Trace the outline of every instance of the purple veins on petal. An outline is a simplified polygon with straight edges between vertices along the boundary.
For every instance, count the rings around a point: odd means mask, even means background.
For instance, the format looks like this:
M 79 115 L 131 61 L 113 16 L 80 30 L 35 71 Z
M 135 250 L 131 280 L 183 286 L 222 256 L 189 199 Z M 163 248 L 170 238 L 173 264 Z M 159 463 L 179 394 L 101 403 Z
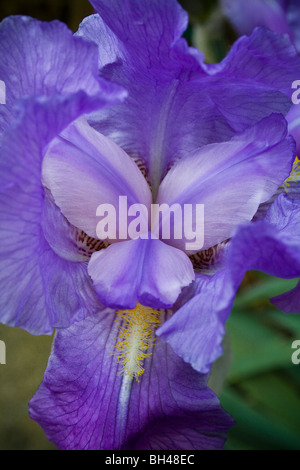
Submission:
M 151 352 L 145 359 L 144 367 L 145 371 L 138 382 L 120 374 L 121 366 L 117 362 L 113 352 L 118 340 L 120 322 L 116 320 L 111 310 L 77 323 L 67 329 L 57 332 L 48 366 L 42 383 L 30 403 L 30 416 L 42 426 L 48 439 L 54 442 L 59 449 L 100 450 L 110 449 L 171 450 L 219 449 L 223 447 L 226 433 L 233 423 L 232 419 L 223 411 L 216 396 L 207 388 L 207 377 L 199 374 L 175 354 L 170 347 L 158 338 Z M 165 322 L 165 313 L 159 319 Z
M 287 278 L 299 274 L 298 206 L 294 199 L 278 197 L 263 220 L 251 221 L 263 204 L 268 204 L 280 186 L 289 182 L 295 156 L 293 140 L 288 137 L 284 118 L 291 105 L 291 85 L 300 60 L 289 39 L 261 28 L 238 40 L 221 64 L 205 65 L 203 55 L 189 46 L 181 36 L 188 23 L 187 15 L 175 0 L 92 0 L 98 14 L 85 19 L 75 37 L 57 21 L 49 25 L 25 18 L 9 19 L 0 26 L 0 73 L 7 63 L 8 108 L 1 108 L 0 125 L 5 132 L 2 141 L 5 158 L 0 161 L 0 221 L 0 306 L 4 322 L 38 333 L 50 333 L 55 326 L 58 330 L 44 380 L 30 404 L 30 415 L 40 423 L 47 435 L 60 449 L 220 449 L 232 421 L 222 410 L 216 397 L 207 387 L 207 377 L 196 372 L 209 372 L 212 362 L 220 355 L 225 323 L 241 278 L 247 269 L 261 269 Z M 186 248 L 187 239 L 163 238 L 144 216 L 140 236 L 123 238 L 119 219 L 116 223 L 116 236 L 102 237 L 97 233 L 97 209 L 102 203 L 117 207 L 123 196 L 129 205 L 142 204 L 149 213 L 152 203 L 206 206 L 204 243 L 200 251 Z M 275 300 L 291 311 L 299 298 L 298 286 L 290 295 Z M 11 57 L 10 50 L 24 51 Z M 279 264 L 282 252 L 286 263 Z M 159 309 L 173 309 L 163 314 Z M 14 89 L 16 81 L 23 85 Z
M 89 313 L 103 308 L 96 296 L 84 262 L 75 263 L 68 258 L 74 256 L 73 246 L 64 239 L 64 232 L 70 234 L 63 217 L 48 206 L 41 180 L 41 167 L 46 145 L 67 126 L 81 115 L 103 106 L 119 102 L 124 96 L 124 91 L 113 85 L 97 79 L 97 50 L 95 46 L 73 36 L 66 26 L 56 22 L 49 24 L 22 17 L 12 17 L 2 22 L 0 28 L 1 43 L 0 72 L 7 65 L 6 74 L 11 73 L 7 80 L 8 106 L 1 106 L 0 113 L 5 108 L 3 124 L 5 131 L 1 137 L 1 153 L 6 156 L 0 160 L 0 217 L 1 221 L 0 276 L 0 299 L 1 321 L 11 326 L 18 326 L 34 334 L 51 334 L 54 327 L 65 327 Z M 49 228 L 54 221 L 59 223 L 56 241 Z M 13 125 L 8 125 L 15 116 L 11 110 L 14 103 L 19 114 Z M 34 68 L 24 75 L 24 64 L 30 64 Z M 37 48 L 32 47 L 33 38 L 40 39 Z M 19 55 L 11 54 L 15 47 L 24 53 Z M 82 68 L 82 57 L 86 60 L 84 74 Z M 35 65 L 38 60 L 38 73 L 34 75 Z M 12 83 L 11 79 L 18 80 L 18 86 Z M 52 52 L 57 44 L 57 56 Z M 56 72 L 49 74 L 49 67 Z M 22 73 L 22 80 L 16 79 Z M 16 69 L 16 59 L 19 65 Z
M 286 123 L 283 117 L 279 115 L 272 115 L 227 142 L 203 146 L 198 152 L 175 163 L 162 182 L 159 189 L 157 203 L 165 202 L 170 205 L 179 203 L 182 207 L 186 204 L 204 204 L 204 244 L 203 249 L 207 249 L 231 237 L 235 227 L 245 221 L 252 219 L 260 204 L 268 200 L 276 191 L 278 187 L 289 174 L 294 157 L 294 144 L 291 139 L 286 139 L 287 133 Z M 173 239 L 169 242 L 183 250 L 187 240 L 177 240 Z
M 175 0 L 162 3 L 142 0 L 138 3 L 131 1 L 126 3 L 118 0 L 113 3 L 106 1 L 95 1 L 94 5 L 100 16 L 94 15 L 85 19 L 78 31 L 78 35 L 96 43 L 99 48 L 99 56 L 105 57 L 105 62 L 99 62 L 100 75 L 126 87 L 129 96 L 120 106 L 95 112 L 88 120 L 98 131 L 111 138 L 130 155 L 143 159 L 148 170 L 149 181 L 156 195 L 158 185 L 174 162 L 194 152 L 203 145 L 228 140 L 237 132 L 242 132 L 248 127 L 274 112 L 286 114 L 291 106 L 291 84 L 295 77 L 295 70 L 300 69 L 300 60 L 289 40 L 270 31 L 258 28 L 250 37 L 244 37 L 237 41 L 225 59 L 219 64 L 208 66 L 200 53 L 188 47 L 181 35 L 187 24 L 186 14 Z

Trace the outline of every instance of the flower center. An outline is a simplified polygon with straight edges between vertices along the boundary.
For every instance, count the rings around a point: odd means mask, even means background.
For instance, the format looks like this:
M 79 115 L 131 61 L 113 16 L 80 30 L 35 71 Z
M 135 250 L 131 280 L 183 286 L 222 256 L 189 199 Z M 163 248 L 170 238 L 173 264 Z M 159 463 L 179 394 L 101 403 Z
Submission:
M 118 339 L 116 344 L 114 354 L 118 363 L 123 364 L 119 374 L 123 374 L 131 378 L 135 377 L 138 382 L 140 377 L 145 371 L 143 366 L 144 361 L 147 357 L 151 356 L 152 352 L 147 352 L 154 344 L 155 339 L 154 334 L 158 326 L 162 322 L 159 318 L 160 314 L 164 312 L 163 310 L 155 310 L 137 303 L 136 308 L 132 310 L 126 310 L 117 312 L 117 317 L 116 321 L 122 321 L 119 331 Z

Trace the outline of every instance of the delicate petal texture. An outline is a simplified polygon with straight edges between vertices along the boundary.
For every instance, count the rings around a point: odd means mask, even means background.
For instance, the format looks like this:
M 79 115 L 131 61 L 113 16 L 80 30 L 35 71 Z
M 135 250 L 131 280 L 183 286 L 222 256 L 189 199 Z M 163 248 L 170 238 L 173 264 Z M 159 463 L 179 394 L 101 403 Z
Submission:
M 279 0 L 251 0 L 251 2 L 244 0 L 220 0 L 225 13 L 231 23 L 232 22 L 237 30 L 241 34 L 251 34 L 252 30 L 257 26 L 265 26 L 278 33 L 291 33 L 283 6 Z
M 149 239 L 140 238 L 133 240 L 120 242 L 112 245 L 105 249 L 93 254 L 89 263 L 88 270 L 99 298 L 104 305 L 117 308 L 135 308 L 137 301 L 144 305 L 154 308 L 167 308 L 172 306 L 180 293 L 182 288 L 190 284 L 194 279 L 194 274 L 192 264 L 187 256 L 181 251 L 164 243 L 157 239 L 151 239 L 149 233 Z
M 96 93 L 99 89 L 99 83 L 97 77 L 97 53 L 94 45 L 86 42 L 79 38 L 75 38 L 70 30 L 62 23 L 55 21 L 48 23 L 22 16 L 11 16 L 2 21 L 0 27 L 0 78 L 6 83 L 6 106 L 0 106 L 0 130 L 1 132 L 16 114 L 12 109 L 17 100 L 32 96 L 49 96 L 54 93 L 59 92 L 69 93 L 84 90 L 88 94 Z
M 286 139 L 286 124 L 284 118 L 278 114 L 266 118 L 242 134 L 235 137 L 229 142 L 205 146 L 192 156 L 175 163 L 160 185 L 157 203 L 180 204 L 182 208 L 186 204 L 204 204 L 204 249 L 211 247 L 231 237 L 234 229 L 239 224 L 252 219 L 260 204 L 268 200 L 276 191 L 279 185 L 289 176 L 295 155 L 294 142 L 290 139 Z M 187 239 L 178 240 L 172 239 L 172 245 L 184 250 Z
M 75 33 L 75 37 L 83 37 L 89 41 L 96 43 L 98 46 L 98 65 L 100 69 L 107 65 L 119 61 L 121 53 L 117 37 L 113 34 L 112 34 L 110 30 L 106 25 L 100 18 L 98 14 L 94 14 L 83 19 L 82 23 L 79 26 L 79 30 Z
M 300 243 L 300 204 L 299 200 L 293 201 L 286 197 L 281 197 L 271 208 L 268 214 L 268 220 L 272 223 L 277 223 L 278 226 L 281 220 L 281 232 L 283 240 L 288 244 L 291 243 L 292 247 L 295 247 L 295 254 L 300 257 L 299 247 Z M 300 313 L 300 281 L 295 288 L 288 292 L 272 298 L 271 300 L 278 308 L 286 313 Z M 300 276 L 300 270 L 298 270 L 297 277 Z M 298 267 L 300 262 L 295 262 Z
M 86 269 L 86 264 L 79 264 L 62 260 L 53 252 L 44 237 L 42 229 L 44 208 L 44 192 L 41 182 L 41 166 L 44 146 L 66 126 L 80 115 L 106 103 L 108 99 L 102 92 L 94 96 L 87 96 L 83 91 L 76 94 L 63 96 L 55 95 L 48 99 L 28 99 L 24 104 L 24 109 L 15 125 L 8 129 L 4 135 L 0 163 L 0 241 L 0 303 L 1 321 L 13 326 L 21 327 L 33 333 L 51 333 L 53 327 L 66 326 L 70 324 L 72 319 L 81 318 L 88 312 L 100 308 Z
M 127 382 L 122 375 L 117 376 L 118 364 L 112 354 L 116 341 L 119 326 L 112 312 L 108 311 L 87 319 L 57 333 L 55 339 L 53 349 L 43 382 L 30 403 L 30 414 L 45 430 L 47 438 L 54 442 L 60 449 L 109 449 L 177 450 L 214 449 L 222 448 L 226 431 L 233 424 L 231 418 L 222 410 L 216 397 L 206 386 L 206 377 L 198 374 L 172 351 L 172 349 L 159 339 L 155 343 L 152 355 L 145 360 L 145 371 L 140 381 Z
M 197 275 L 193 297 L 177 310 L 173 317 L 158 330 L 157 334 L 171 345 L 174 350 L 197 370 L 206 373 L 212 364 L 221 353 L 221 344 L 224 333 L 224 325 L 230 313 L 236 292 L 247 270 L 260 270 L 274 276 L 285 278 L 295 278 L 300 277 L 300 200 L 290 200 L 286 195 L 281 194 L 269 209 L 265 220 L 260 220 L 240 226 L 231 241 L 226 254 L 226 265 L 223 270 L 212 276 Z M 299 285 L 291 292 L 274 299 L 274 303 L 284 311 L 289 312 L 299 312 Z
M 276 305 L 279 309 L 286 313 L 300 313 L 300 281 L 295 288 L 290 291 L 287 292 L 278 296 L 271 298 L 272 303 Z
M 296 142 L 297 146 L 297 154 L 299 157 L 300 153 L 300 104 L 294 104 L 287 115 L 286 118 L 288 122 L 288 128 L 289 132 L 294 138 Z
M 85 261 L 90 258 L 79 248 L 77 243 L 78 235 L 78 230 L 68 222 L 68 221 L 62 214 L 59 208 L 55 204 L 49 191 L 45 191 L 45 194 L 43 206 L 41 224 L 43 235 L 50 246 L 55 253 L 62 258 L 71 261 Z
M 235 295 L 235 291 L 232 284 L 229 273 L 225 269 L 212 276 L 200 274 L 196 275 L 195 288 L 193 297 L 180 308 L 157 332 L 158 336 L 168 342 L 177 354 L 196 369 L 204 373 L 209 372 L 211 365 L 222 353 L 222 342 L 225 331 L 225 324 L 231 309 Z
M 291 105 L 291 85 L 295 78 L 295 71 L 298 66 L 299 57 L 289 39 L 286 35 L 279 35 L 258 26 L 249 37 L 245 36 L 238 39 L 233 45 L 229 53 L 220 64 L 212 65 L 208 65 L 208 69 L 212 74 L 217 75 L 222 72 L 224 80 L 227 74 L 233 78 L 238 79 L 246 86 L 249 81 L 253 82 L 253 87 L 261 85 L 266 91 L 271 89 L 280 91 L 286 95 L 286 99 L 285 103 L 289 102 L 287 108 L 288 110 Z M 230 102 L 229 100 L 231 95 L 226 96 L 223 89 L 224 96 L 222 101 L 222 87 L 221 85 L 216 95 L 216 103 L 220 103 L 224 111 L 226 102 L 226 115 L 230 116 L 233 111 L 233 106 L 228 106 Z M 248 111 L 254 116 L 260 106 L 259 100 L 254 107 L 253 101 Z M 271 113 L 272 105 L 270 101 L 269 106 L 265 111 L 263 117 Z M 243 130 L 244 124 L 243 119 L 240 125 L 240 130 Z M 278 73 L 286 66 L 285 74 Z M 250 89 L 251 96 L 255 97 L 255 93 Z M 280 107 L 280 101 L 277 96 L 277 102 Z M 282 110 L 284 107 L 283 101 L 281 101 Z M 274 91 L 272 96 L 276 97 Z M 241 110 L 236 112 L 242 113 L 242 108 Z M 240 103 L 243 109 L 243 102 Z
M 292 278 L 300 276 L 300 200 L 293 201 L 283 194 L 277 198 L 274 204 L 270 207 L 265 220 L 259 221 L 255 223 L 242 226 L 238 229 L 233 239 L 229 253 L 229 260 L 232 265 L 231 268 L 233 279 L 238 283 L 246 270 L 260 270 L 274 276 L 285 278 Z
M 295 77 L 295 70 L 300 68 L 300 61 L 288 39 L 265 30 L 256 30 L 251 37 L 239 39 L 225 60 L 216 66 L 209 66 L 203 63 L 203 57 L 188 47 L 180 35 L 186 26 L 186 16 L 175 0 L 160 1 L 136 0 L 123 1 L 95 0 L 93 4 L 103 19 L 93 16 L 84 21 L 78 34 L 96 42 L 100 47 L 99 55 L 105 58 L 99 62 L 101 75 L 123 85 L 129 92 L 127 100 L 120 106 L 95 113 L 89 120 L 100 132 L 116 141 L 128 154 L 144 161 L 148 168 L 150 180 L 155 194 L 159 183 L 167 170 L 175 160 L 194 151 L 204 144 L 230 139 L 235 132 L 241 132 L 251 125 L 273 112 L 287 113 L 291 105 L 291 84 Z M 109 64 L 108 55 L 111 50 L 113 55 Z
M 187 27 L 188 23 L 188 16 L 176 0 L 165 0 L 163 3 L 158 0 L 153 0 L 150 2 L 135 0 L 131 0 L 124 2 L 117 0 L 113 2 L 106 0 L 92 0 L 91 2 L 101 17 L 117 38 L 123 41 L 126 37 L 126 46 L 128 50 L 133 51 L 140 56 L 140 62 L 149 60 L 148 50 L 152 47 L 157 51 L 157 55 L 153 54 L 152 59 L 160 66 L 161 59 L 165 59 L 169 55 L 171 46 L 176 43 Z
M 64 130 L 50 145 L 44 158 L 42 175 L 44 185 L 50 190 L 55 201 L 69 221 L 92 237 L 97 238 L 96 230 L 99 219 L 96 215 L 97 209 L 100 204 L 110 204 L 115 208 L 117 217 L 119 213 L 119 196 L 126 196 L 128 204 L 141 203 L 148 209 L 151 203 L 151 192 L 145 179 L 137 166 L 129 156 L 111 140 L 103 136 L 88 125 L 85 119 L 81 119 Z
M 300 277 L 300 199 L 292 200 L 282 193 L 270 208 L 264 221 L 258 221 L 257 223 L 243 226 L 238 229 L 236 234 L 232 241 L 228 262 L 231 262 L 231 273 L 233 281 L 236 287 L 239 285 L 246 270 L 260 270 L 271 275 L 283 278 L 295 278 Z M 299 298 L 299 287 L 296 287 L 290 292 L 274 298 L 274 303 L 280 308 L 287 313 L 293 312 L 300 313 L 299 304 L 297 306 L 297 301 Z
M 250 34 L 256 26 L 264 26 L 278 33 L 287 33 L 298 49 L 300 51 L 300 35 L 299 31 L 300 21 L 300 5 L 298 0 L 253 0 L 250 2 L 247 0 L 221 0 L 223 10 L 228 19 L 240 34 Z
M 293 42 L 299 53 L 300 51 L 300 6 L 298 0 L 288 0 L 288 5 L 287 16 L 288 22 L 292 31 L 293 35 Z
M 0 126 L 2 131 L 16 117 L 15 122 L 3 133 L 0 166 L 0 228 L 1 243 L 0 252 L 0 299 L 1 320 L 9 325 L 22 327 L 33 333 L 51 333 L 53 327 L 68 326 L 72 320 L 83 318 L 88 311 L 98 310 L 100 305 L 87 272 L 86 263 L 71 263 L 58 257 L 56 253 L 69 249 L 75 255 L 73 247 L 67 245 L 61 234 L 65 222 L 62 215 L 56 211 L 55 219 L 60 222 L 57 235 L 57 245 L 61 245 L 60 250 L 53 252 L 44 237 L 43 229 L 47 237 L 55 215 L 47 204 L 41 181 L 41 166 L 45 146 L 72 121 L 84 113 L 88 113 L 107 104 L 116 104 L 124 95 L 124 91 L 97 78 L 97 47 L 73 36 L 66 26 L 58 22 L 44 23 L 25 17 L 9 17 L 2 22 L 0 28 L 0 77 L 6 82 L 7 105 L 0 107 Z
M 86 263 L 70 263 L 57 256 L 51 249 L 45 239 L 39 225 L 40 217 L 40 206 L 33 194 L 22 194 L 22 197 L 16 195 L 16 187 L 14 186 L 1 195 L 0 212 L 1 225 L 0 238 L 0 312 L 1 323 L 11 326 L 17 326 L 25 329 L 33 334 L 51 334 L 54 327 L 66 327 L 73 321 L 84 317 L 88 309 L 93 310 L 100 308 L 87 272 Z M 14 216 L 11 210 L 16 211 Z

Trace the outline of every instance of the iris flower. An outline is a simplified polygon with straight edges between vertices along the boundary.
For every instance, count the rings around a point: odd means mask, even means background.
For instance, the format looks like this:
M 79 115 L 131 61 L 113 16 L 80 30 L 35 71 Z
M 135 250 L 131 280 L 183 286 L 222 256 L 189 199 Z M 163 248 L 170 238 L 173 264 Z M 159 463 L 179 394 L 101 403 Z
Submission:
M 48 438 L 62 449 L 200 449 L 221 448 L 232 420 L 221 408 L 218 399 L 206 385 L 212 362 L 221 355 L 225 322 L 241 279 L 246 269 L 262 269 L 283 276 L 298 276 L 300 255 L 294 228 L 299 216 L 297 201 L 277 192 L 292 172 L 295 155 L 295 143 L 288 135 L 284 116 L 290 108 L 290 86 L 300 61 L 288 39 L 260 29 L 238 41 L 222 63 L 206 65 L 201 52 L 189 47 L 181 36 L 187 25 L 187 15 L 175 0 L 100 0 L 91 2 L 98 13 L 85 19 L 74 37 L 60 22 L 42 23 L 25 17 L 11 17 L 2 22 L 0 32 L 0 73 L 7 86 L 7 105 L 1 108 L 0 290 L 1 321 L 39 335 L 57 330 L 44 380 L 30 403 L 30 416 L 41 424 Z M 204 244 L 200 252 L 187 249 L 187 239 L 162 239 L 159 231 L 153 233 L 147 219 L 140 219 L 144 230 L 134 239 L 122 235 L 118 224 L 115 239 L 102 239 L 97 236 L 97 208 L 101 203 L 117 206 L 121 195 L 132 205 L 140 204 L 149 209 L 152 204 L 205 204 Z M 286 254 L 284 264 L 270 258 L 267 249 L 279 256 Z

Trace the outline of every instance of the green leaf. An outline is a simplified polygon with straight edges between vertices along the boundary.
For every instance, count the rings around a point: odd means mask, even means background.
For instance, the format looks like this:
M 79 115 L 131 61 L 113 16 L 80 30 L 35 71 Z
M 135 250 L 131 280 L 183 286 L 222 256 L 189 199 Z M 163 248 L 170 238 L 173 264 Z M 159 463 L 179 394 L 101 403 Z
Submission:
M 237 309 L 241 307 L 248 307 L 252 304 L 258 301 L 268 301 L 269 298 L 276 296 L 292 289 L 297 285 L 299 279 L 281 279 L 269 276 L 267 278 L 264 274 L 263 281 L 253 284 L 249 285 L 241 291 L 238 294 L 235 300 L 234 309 Z
M 267 418 L 252 407 L 236 391 L 230 390 L 225 390 L 221 396 L 221 404 L 233 417 L 238 423 L 230 430 L 226 448 L 233 450 L 236 442 L 243 442 L 243 448 L 265 450 L 273 450 L 277 449 L 286 450 L 300 450 L 300 435 L 288 429 L 284 428 L 273 419 Z

